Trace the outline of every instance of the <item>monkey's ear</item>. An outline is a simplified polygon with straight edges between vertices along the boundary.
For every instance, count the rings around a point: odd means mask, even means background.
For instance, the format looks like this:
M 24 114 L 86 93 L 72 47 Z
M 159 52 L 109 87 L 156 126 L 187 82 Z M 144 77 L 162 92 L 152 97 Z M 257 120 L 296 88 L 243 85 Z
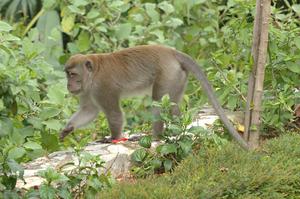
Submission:
M 88 71 L 92 72 L 93 70 L 93 65 L 91 61 L 89 60 L 88 59 L 85 63 L 85 67 L 86 67 Z

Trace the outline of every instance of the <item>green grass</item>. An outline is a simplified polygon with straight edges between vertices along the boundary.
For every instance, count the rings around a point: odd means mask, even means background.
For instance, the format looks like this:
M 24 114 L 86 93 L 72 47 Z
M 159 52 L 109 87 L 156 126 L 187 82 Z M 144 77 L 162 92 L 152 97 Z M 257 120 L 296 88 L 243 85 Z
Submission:
M 147 199 L 145 198 L 166 199 L 197 198 L 201 199 L 216 198 L 239 198 L 244 199 L 261 198 L 265 199 L 272 198 L 300 198 L 300 135 L 292 134 L 294 135 L 285 135 L 279 138 L 273 139 L 265 143 L 262 149 L 258 151 L 247 152 L 242 150 L 234 144 L 229 144 L 220 150 L 213 148 L 204 148 L 196 155 L 192 155 L 180 164 L 172 174 L 166 174 L 160 177 L 154 176 L 151 178 L 139 180 L 135 183 L 128 184 L 124 183 L 116 185 L 113 189 L 99 193 L 100 198 Z

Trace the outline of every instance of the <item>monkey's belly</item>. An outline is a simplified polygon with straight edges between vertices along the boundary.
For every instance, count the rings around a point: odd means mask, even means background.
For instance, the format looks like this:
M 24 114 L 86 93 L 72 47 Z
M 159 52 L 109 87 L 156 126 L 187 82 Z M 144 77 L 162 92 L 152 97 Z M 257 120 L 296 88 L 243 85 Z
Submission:
M 121 93 L 121 98 L 127 98 L 137 96 L 145 96 L 147 95 L 152 96 L 152 87 L 154 86 L 150 85 L 152 86 L 137 88 L 129 88 L 125 90 Z

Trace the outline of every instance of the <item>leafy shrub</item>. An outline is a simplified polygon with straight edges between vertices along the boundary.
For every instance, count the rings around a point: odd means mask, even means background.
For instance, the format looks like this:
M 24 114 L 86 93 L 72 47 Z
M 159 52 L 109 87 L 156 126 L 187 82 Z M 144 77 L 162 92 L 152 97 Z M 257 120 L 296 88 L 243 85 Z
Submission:
M 62 126 L 62 119 L 66 114 L 70 115 L 70 110 L 69 106 L 73 100 L 65 98 L 67 93 L 63 72 L 54 70 L 52 66 L 47 63 L 42 55 L 44 48 L 38 40 L 38 35 L 36 30 L 32 30 L 28 36 L 22 40 L 19 38 L 10 34 L 12 27 L 7 23 L 0 21 L 0 35 L 1 39 L 0 48 L 0 141 L 0 184 L 13 191 L 17 177 L 22 178 L 23 170 L 18 163 L 30 160 L 55 150 L 59 149 L 57 136 L 57 132 Z
M 65 114 L 70 112 L 68 106 L 72 101 L 66 98 L 67 91 L 65 87 L 65 81 L 63 72 L 54 70 L 48 63 L 44 61 L 42 54 L 45 49 L 38 41 L 36 37 L 38 36 L 36 30 L 33 30 L 28 37 L 22 40 L 8 33 L 12 29 L 8 24 L 1 22 L 2 27 L 6 27 L 8 31 L 0 33 L 2 41 L 0 55 L 1 76 L 3 81 L 0 82 L 0 87 L 2 90 L 0 97 L 1 110 L 1 118 L 0 123 L 8 128 L 1 128 L 1 136 L 13 136 L 16 143 L 21 144 L 27 141 L 35 142 L 35 144 L 45 144 L 49 143 L 49 139 L 57 143 L 56 136 L 51 136 L 51 133 L 58 131 L 62 126 L 60 118 Z M 56 145 L 43 148 L 51 150 L 57 149 Z M 43 137 L 40 133 L 47 137 L 47 143 L 43 142 Z M 12 122 L 7 122 L 8 119 Z M 40 138 L 39 143 L 37 138 Z
M 171 175 L 166 175 L 159 177 L 156 176 L 145 180 L 137 180 L 134 184 L 122 183 L 107 192 L 98 193 L 100 197 L 107 198 L 128 198 L 132 199 L 139 198 L 298 198 L 300 195 L 300 184 L 299 177 L 300 169 L 299 162 L 300 154 L 298 148 L 300 137 L 298 134 L 290 134 L 268 141 L 262 149 L 258 151 L 248 152 L 242 150 L 236 145 L 229 143 L 220 149 L 216 148 L 202 148 L 198 155 L 192 155 L 181 163 Z
M 86 146 L 86 140 L 82 140 L 80 143 L 74 142 L 75 146 L 75 157 L 78 161 L 78 165 L 71 162 L 61 166 L 57 171 L 51 168 L 47 168 L 47 169 L 39 172 L 39 175 L 46 180 L 38 187 L 34 187 L 29 190 L 25 193 L 23 198 L 27 198 L 38 197 L 44 199 L 61 198 L 65 199 L 78 198 L 94 198 L 97 193 L 101 190 L 109 189 L 114 183 L 114 179 L 110 175 L 109 171 L 105 171 L 104 166 L 104 161 L 98 156 L 90 154 L 86 152 L 82 152 L 82 147 Z M 63 168 L 67 168 L 65 172 L 61 172 Z
M 188 104 L 188 97 L 185 95 L 185 103 L 182 104 L 181 109 L 181 116 L 175 116 L 171 115 L 171 107 L 177 104 L 170 102 L 169 96 L 164 96 L 160 102 L 153 102 L 153 106 L 160 109 L 160 114 L 159 118 L 155 118 L 152 120 L 159 120 L 164 122 L 164 129 L 161 140 L 163 143 L 158 146 L 154 150 L 151 148 L 152 136 L 145 136 L 140 139 L 139 144 L 142 148 L 135 150 L 132 156 L 132 161 L 136 164 L 132 169 L 134 175 L 138 177 L 145 177 L 155 173 L 161 173 L 173 170 L 181 161 L 193 152 L 193 150 L 203 146 L 212 144 L 217 145 L 220 147 L 227 141 L 219 137 L 208 130 L 201 127 L 188 127 L 192 122 L 192 115 L 195 110 L 186 108 L 186 104 Z
M 268 61 L 265 73 L 264 90 L 262 116 L 262 131 L 266 135 L 277 135 L 285 131 L 286 125 L 293 121 L 292 105 L 299 103 L 300 99 L 300 93 L 296 89 L 300 83 L 299 52 L 300 52 L 298 35 L 299 29 L 299 21 L 294 16 L 299 13 L 298 6 L 294 0 L 294 5 L 283 6 L 277 6 L 276 1 L 272 11 L 272 16 L 270 20 L 270 25 L 268 55 Z M 211 65 L 207 68 L 209 78 L 217 90 L 216 92 L 221 102 L 228 108 L 234 110 L 239 109 L 243 110 L 245 106 L 245 102 L 240 96 L 246 96 L 248 75 L 252 66 L 251 50 L 254 14 L 254 5 L 255 1 L 248 1 L 244 3 L 237 1 L 228 1 L 227 6 L 220 6 L 222 12 L 220 20 L 219 18 L 220 25 L 218 41 L 219 49 L 212 53 Z M 287 1 L 282 2 L 278 1 L 279 5 L 287 3 Z

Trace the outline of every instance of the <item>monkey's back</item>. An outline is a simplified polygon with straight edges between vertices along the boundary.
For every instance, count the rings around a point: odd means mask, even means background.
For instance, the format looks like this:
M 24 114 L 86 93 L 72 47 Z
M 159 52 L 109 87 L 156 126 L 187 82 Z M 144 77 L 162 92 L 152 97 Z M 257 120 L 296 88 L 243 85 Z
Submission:
M 107 82 L 107 86 L 111 86 L 119 89 L 121 95 L 135 95 L 146 90 L 148 94 L 148 90 L 151 90 L 154 83 L 157 79 L 166 79 L 176 77 L 176 75 L 172 75 L 173 73 L 177 73 L 178 70 L 182 70 L 178 62 L 173 57 L 172 49 L 170 48 L 158 45 L 143 45 L 125 49 L 111 53 L 105 54 L 100 54 L 99 61 L 99 72 L 98 72 L 102 82 Z

